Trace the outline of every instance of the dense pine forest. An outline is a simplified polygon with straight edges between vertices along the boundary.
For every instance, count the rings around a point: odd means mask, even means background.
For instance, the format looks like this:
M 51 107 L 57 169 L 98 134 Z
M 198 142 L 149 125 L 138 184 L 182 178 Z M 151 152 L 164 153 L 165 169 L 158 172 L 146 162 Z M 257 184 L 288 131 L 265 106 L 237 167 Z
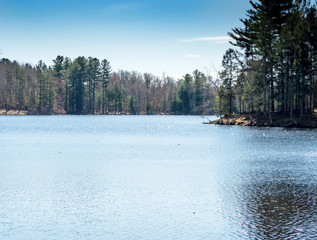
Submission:
M 240 50 L 232 49 L 227 50 L 223 58 L 223 70 L 219 72 L 219 79 L 213 81 L 217 88 L 220 110 L 225 114 L 259 112 L 265 113 L 272 123 L 271 113 L 277 112 L 289 118 L 295 116 L 302 117 L 306 113 L 312 113 L 317 106 L 317 20 L 316 1 L 290 0 L 262 0 L 258 1 L 250 1 L 252 9 L 248 10 L 245 18 L 241 20 L 243 27 L 233 29 L 229 34 L 233 39 L 231 43 Z
M 214 78 L 197 70 L 177 80 L 167 76 L 158 77 L 148 73 L 142 73 L 120 70 L 116 72 L 112 71 L 109 61 L 90 57 L 79 57 L 73 60 L 59 55 L 54 61 L 51 67 L 40 61 L 35 67 L 28 64 L 22 64 L 6 59 L 0 60 L 0 109 L 11 110 L 24 110 L 31 114 L 207 114 L 216 113 L 220 115 L 230 115 L 236 113 L 265 113 L 272 124 L 271 113 L 278 113 L 288 118 L 295 116 L 302 117 L 306 114 L 313 113 L 317 106 L 317 14 L 316 1 L 294 0 L 261 0 L 250 1 L 252 8 L 247 11 L 246 18 L 241 19 L 243 27 L 233 28 L 229 35 L 232 39 L 233 48 L 228 49 L 224 54 L 222 62 L 222 68 L 218 73 L 218 77 Z
M 74 60 L 61 56 L 57 56 L 50 67 L 41 61 L 34 67 L 28 64 L 23 64 L 5 59 L 0 60 L 0 109 L 8 110 L 20 110 L 27 111 L 27 114 L 148 114 L 210 114 L 213 110 L 213 89 L 211 84 L 203 73 L 195 70 L 192 75 L 186 74 L 183 78 L 176 81 L 172 77 L 164 76 L 160 78 L 151 74 L 125 71 L 112 72 L 109 61 L 90 57 L 79 57 Z

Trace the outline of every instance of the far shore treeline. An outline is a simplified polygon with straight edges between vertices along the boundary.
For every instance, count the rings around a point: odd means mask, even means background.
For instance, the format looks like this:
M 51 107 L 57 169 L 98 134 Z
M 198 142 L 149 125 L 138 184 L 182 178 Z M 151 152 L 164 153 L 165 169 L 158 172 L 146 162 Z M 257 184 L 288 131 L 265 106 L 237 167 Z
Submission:
M 197 70 L 177 80 L 167 76 L 158 77 L 148 73 L 141 74 L 137 72 L 120 70 L 116 72 L 111 70 L 110 63 L 106 60 L 101 61 L 96 58 L 79 57 L 73 60 L 59 55 L 54 61 L 52 66 L 48 66 L 41 61 L 35 66 L 23 64 L 3 58 L 0 62 L 0 109 L 8 110 L 25 110 L 29 114 L 202 114 L 210 114 L 229 115 L 237 113 L 262 113 L 272 122 L 272 113 L 291 119 L 295 116 L 302 118 L 307 114 L 311 115 L 317 107 L 317 12 L 316 1 L 296 0 L 260 0 L 250 2 L 252 7 L 241 21 L 243 26 L 239 28 L 234 28 L 228 34 L 232 39 L 231 43 L 234 47 L 227 50 L 223 55 L 222 68 L 218 73 L 218 77 L 214 78 Z
M 164 76 L 160 78 L 149 73 L 142 74 L 137 72 L 120 70 L 112 73 L 109 61 L 90 57 L 79 57 L 73 60 L 62 56 L 57 56 L 50 67 L 41 61 L 34 67 L 28 64 L 23 64 L 5 59 L 0 60 L 0 108 L 5 113 L 11 110 L 21 110 L 30 114 L 147 114 L 210 114 L 213 110 L 213 100 L 212 85 L 204 74 L 195 69 L 192 75 L 187 74 L 176 82 L 172 77 Z

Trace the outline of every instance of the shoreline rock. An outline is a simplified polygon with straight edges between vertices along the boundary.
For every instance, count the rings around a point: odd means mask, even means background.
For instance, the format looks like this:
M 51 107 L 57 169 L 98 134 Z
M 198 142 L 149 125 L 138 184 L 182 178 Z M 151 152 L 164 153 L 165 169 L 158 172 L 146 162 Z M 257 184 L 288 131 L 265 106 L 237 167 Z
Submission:
M 309 114 L 305 114 L 303 118 L 297 117 L 293 117 L 291 120 L 289 117 L 285 117 L 283 114 L 275 113 L 271 113 L 272 119 L 272 124 L 270 123 L 269 116 L 264 114 L 251 114 L 249 117 L 249 114 L 237 114 L 230 116 L 224 116 L 221 123 L 220 119 L 208 122 L 207 124 L 232 125 L 243 126 L 273 127 L 296 128 L 317 128 L 317 113 Z
M 28 115 L 28 112 L 24 110 L 7 110 L 7 111 L 4 109 L 0 109 L 0 115 L 4 115 L 15 116 L 21 115 L 19 116 Z

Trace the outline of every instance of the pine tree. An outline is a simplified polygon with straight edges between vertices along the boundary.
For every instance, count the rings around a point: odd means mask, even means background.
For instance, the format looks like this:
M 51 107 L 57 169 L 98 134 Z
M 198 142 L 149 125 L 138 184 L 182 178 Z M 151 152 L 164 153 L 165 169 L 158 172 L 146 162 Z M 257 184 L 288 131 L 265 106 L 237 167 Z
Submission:
M 101 75 L 102 93 L 102 114 L 105 114 L 105 108 L 106 102 L 105 102 L 107 98 L 107 89 L 109 81 L 111 70 L 110 64 L 108 60 L 104 59 L 101 64 Z
M 233 113 L 234 105 L 234 95 L 233 91 L 234 85 L 236 81 L 240 64 L 238 54 L 239 56 L 238 52 L 232 49 L 228 49 L 223 57 L 222 63 L 223 71 L 221 71 L 220 76 L 222 80 L 222 85 L 224 89 L 224 100 L 227 99 L 227 111 L 230 116 Z
M 74 60 L 74 61 L 71 66 L 70 71 L 70 83 L 69 87 L 70 97 L 69 101 L 70 107 L 70 112 L 72 113 L 79 114 L 83 114 L 84 112 L 84 97 L 85 89 L 84 85 L 87 79 L 87 59 L 83 57 L 79 57 Z

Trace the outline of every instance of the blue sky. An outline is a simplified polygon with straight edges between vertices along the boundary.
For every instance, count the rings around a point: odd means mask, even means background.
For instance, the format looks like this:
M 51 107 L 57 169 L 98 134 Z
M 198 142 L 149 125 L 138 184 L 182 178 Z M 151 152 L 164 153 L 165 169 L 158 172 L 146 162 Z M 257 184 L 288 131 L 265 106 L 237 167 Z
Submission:
M 87 0 L 0 0 L 0 42 L 1 56 L 24 63 L 36 64 L 40 59 L 50 65 L 57 55 L 67 56 L 73 59 L 79 56 L 91 56 L 109 60 L 113 69 L 135 70 L 141 72 L 148 72 L 158 75 L 166 74 L 176 77 L 180 77 L 197 69 L 204 71 L 208 68 L 220 68 L 222 57 L 226 49 L 230 48 L 226 35 L 233 27 L 241 26 L 239 19 L 245 16 L 246 10 L 250 8 L 249 0 L 116 0 Z

